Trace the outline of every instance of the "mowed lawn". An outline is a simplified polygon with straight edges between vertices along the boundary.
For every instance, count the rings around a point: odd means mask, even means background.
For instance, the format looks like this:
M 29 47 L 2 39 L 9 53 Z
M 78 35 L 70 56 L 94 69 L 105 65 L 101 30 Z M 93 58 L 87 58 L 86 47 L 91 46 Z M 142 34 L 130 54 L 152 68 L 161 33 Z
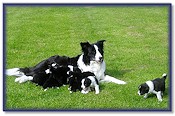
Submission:
M 107 67 L 106 73 L 119 79 L 126 81 L 127 85 L 119 85 L 112 83 L 100 83 L 100 94 L 96 95 L 93 91 L 85 95 L 78 92 L 71 94 L 67 91 L 68 86 L 62 87 L 59 89 L 48 89 L 47 91 L 43 91 L 41 87 L 29 82 L 21 84 L 14 82 L 15 78 L 10 76 L 4 78 L 5 85 L 4 104 L 5 110 L 117 110 L 170 110 L 170 88 L 169 83 L 170 78 L 169 74 L 169 35 L 168 37 L 169 31 L 169 7 L 167 6 L 7 6 L 5 8 L 5 21 L 6 59 L 6 68 L 23 67 L 33 66 L 43 60 L 54 55 L 64 55 L 72 57 L 81 54 L 80 42 L 84 42 L 88 41 L 92 43 L 102 39 L 106 40 L 104 47 L 104 56 Z M 145 99 L 137 94 L 138 86 L 145 81 L 153 79 L 157 77 L 161 77 L 163 73 L 167 73 L 168 75 L 166 82 L 166 90 L 163 97 L 163 102 L 159 103 L 155 95 L 150 95 L 149 98 Z

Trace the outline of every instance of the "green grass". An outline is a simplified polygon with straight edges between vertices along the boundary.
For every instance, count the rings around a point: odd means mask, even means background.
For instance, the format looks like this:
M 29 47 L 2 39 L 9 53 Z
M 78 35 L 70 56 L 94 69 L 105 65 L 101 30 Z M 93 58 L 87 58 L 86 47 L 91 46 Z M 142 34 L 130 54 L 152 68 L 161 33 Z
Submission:
M 48 6 L 42 7 L 22 6 L 24 7 L 6 6 L 6 68 L 21 67 L 33 66 L 42 60 L 57 54 L 71 56 L 69 57 L 75 56 L 81 53 L 80 42 L 88 41 L 92 43 L 102 39 L 108 40 L 104 44 L 105 54 L 105 59 L 107 67 L 106 72 L 110 75 L 127 82 L 127 85 L 118 85 L 111 83 L 104 83 L 100 84 L 100 95 L 95 95 L 93 91 L 85 95 L 78 92 L 70 94 L 66 87 L 62 87 L 59 89 L 49 89 L 48 91 L 44 92 L 40 86 L 36 86 L 30 82 L 20 84 L 14 82 L 15 77 L 5 77 L 6 86 L 5 103 L 5 109 L 8 110 L 32 110 L 30 109 L 39 110 L 47 109 L 50 110 L 66 110 L 77 109 L 104 110 L 123 110 L 169 110 L 169 79 L 166 80 L 166 90 L 163 98 L 163 102 L 159 103 L 158 102 L 155 94 L 144 100 L 143 96 L 138 96 L 137 93 L 139 84 L 156 77 L 160 77 L 163 73 L 168 73 L 169 69 L 168 52 L 168 7 L 148 7 L 144 6 L 140 7 L 106 7 L 70 7 Z

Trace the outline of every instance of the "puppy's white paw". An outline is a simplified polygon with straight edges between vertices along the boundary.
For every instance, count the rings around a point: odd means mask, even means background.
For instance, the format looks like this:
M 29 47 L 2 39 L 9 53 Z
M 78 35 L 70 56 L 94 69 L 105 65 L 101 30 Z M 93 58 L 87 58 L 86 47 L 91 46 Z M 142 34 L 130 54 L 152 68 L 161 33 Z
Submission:
M 82 90 L 81 93 L 86 94 L 89 92 L 87 91 Z
M 73 93 L 71 90 L 70 93 Z
M 164 101 L 162 99 L 158 99 L 159 103 L 160 102 Z
M 48 88 L 47 88 L 45 89 L 43 90 L 46 91 L 47 91 Z

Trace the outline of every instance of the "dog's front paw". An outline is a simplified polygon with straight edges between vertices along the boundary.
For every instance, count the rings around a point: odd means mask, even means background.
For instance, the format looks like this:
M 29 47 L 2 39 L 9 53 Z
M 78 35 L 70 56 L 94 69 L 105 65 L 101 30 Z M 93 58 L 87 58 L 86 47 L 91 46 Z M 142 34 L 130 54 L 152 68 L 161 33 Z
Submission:
M 89 92 L 87 91 L 82 90 L 81 93 L 83 94 L 87 94 Z

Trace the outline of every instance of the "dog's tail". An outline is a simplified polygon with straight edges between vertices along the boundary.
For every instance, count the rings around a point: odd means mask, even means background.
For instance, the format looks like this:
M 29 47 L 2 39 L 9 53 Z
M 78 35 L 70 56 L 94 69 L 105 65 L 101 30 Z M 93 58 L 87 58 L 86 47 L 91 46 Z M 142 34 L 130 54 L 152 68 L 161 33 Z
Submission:
M 15 79 L 15 82 L 23 83 L 30 80 L 33 80 L 33 77 L 31 76 L 26 76 L 23 70 L 25 69 L 20 70 L 22 69 L 20 68 L 10 68 L 12 69 L 7 69 L 6 72 L 7 77 L 8 76 L 12 76 L 19 77 Z
M 165 72 L 162 76 L 163 79 L 165 80 L 167 76 L 167 74 Z
M 24 76 L 24 73 L 20 71 L 20 68 L 10 68 L 12 69 L 7 69 L 6 71 L 6 75 L 9 76 L 16 76 L 17 77 Z
M 102 81 L 107 82 L 112 82 L 118 84 L 125 84 L 127 83 L 123 81 L 115 78 L 108 75 L 105 75 L 104 79 L 100 82 L 104 82 Z

